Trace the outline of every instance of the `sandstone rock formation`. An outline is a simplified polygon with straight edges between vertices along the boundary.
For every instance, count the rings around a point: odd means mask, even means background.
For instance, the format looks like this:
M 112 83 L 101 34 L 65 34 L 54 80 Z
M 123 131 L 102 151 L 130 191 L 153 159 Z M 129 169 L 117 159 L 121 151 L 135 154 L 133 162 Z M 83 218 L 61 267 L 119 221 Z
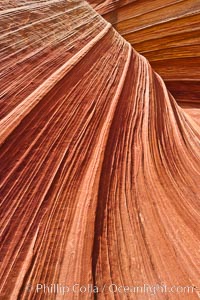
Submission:
M 152 68 L 146 58 L 137 53 L 120 34 L 84 1 L 28 1 L 18 0 L 1 3 L 0 20 L 1 35 L 0 40 L 0 113 L 1 219 L 1 298 L 6 299 L 152 299 L 152 295 L 137 293 L 126 294 L 103 292 L 101 288 L 114 283 L 119 286 L 134 286 L 146 284 L 160 284 L 188 286 L 199 286 L 200 271 L 199 190 L 199 128 L 195 120 L 180 107 L 174 97 L 168 91 L 162 79 Z M 99 293 L 43 293 L 35 288 L 39 284 L 51 285 L 56 283 L 71 286 L 75 283 L 85 286 L 91 284 L 100 287 Z M 140 33 L 136 31 L 135 39 L 143 50 L 156 59 L 163 50 L 140 40 Z M 187 294 L 157 293 L 154 299 L 198 299 L 198 292 Z M 198 90 L 199 72 L 196 59 L 190 74 Z M 175 79 L 182 80 L 182 75 L 174 63 L 172 72 Z M 107 18 L 113 18 L 112 11 L 107 8 Z M 191 34 L 190 39 L 198 41 L 198 36 Z M 167 67 L 163 62 L 163 74 L 167 74 Z M 146 37 L 153 38 L 148 31 Z M 181 86 L 177 85 L 181 93 Z
M 196 0 L 156 0 L 152 1 L 146 0 L 135 1 L 131 0 L 124 1 L 120 0 L 112 1 L 89 0 L 92 6 L 109 21 L 122 36 L 131 43 L 134 48 L 141 53 L 148 59 L 155 70 L 161 75 L 170 91 L 181 106 L 199 122 L 200 114 L 200 106 L 199 102 L 200 96 L 200 37 L 200 1 Z

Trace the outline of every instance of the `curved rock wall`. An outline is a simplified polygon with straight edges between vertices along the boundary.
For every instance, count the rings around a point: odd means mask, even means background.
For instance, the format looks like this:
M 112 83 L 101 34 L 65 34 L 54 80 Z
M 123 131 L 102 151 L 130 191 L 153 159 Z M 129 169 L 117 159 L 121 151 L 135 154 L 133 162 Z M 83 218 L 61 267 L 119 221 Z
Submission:
M 91 4 L 105 19 L 111 23 L 114 27 L 125 39 L 131 43 L 134 48 L 142 54 L 150 61 L 151 65 L 163 78 L 167 87 L 172 94 L 181 106 L 199 122 L 200 115 L 199 111 L 200 107 L 200 85 L 199 81 L 200 77 L 200 4 L 199 0 L 167 0 L 163 1 L 157 0 L 151 1 L 147 0 L 121 1 L 123 0 L 111 1 L 99 1 L 88 0 Z
M 36 290 L 37 284 L 52 284 L 60 283 L 72 286 L 75 282 L 81 285 L 93 284 L 101 287 L 110 284 L 132 286 L 165 282 L 167 285 L 198 286 L 200 277 L 199 258 L 200 233 L 199 228 L 199 126 L 177 103 L 158 74 L 154 72 L 146 58 L 140 55 L 98 14 L 85 1 L 55 1 L 7 1 L 0 11 L 1 37 L 0 115 L 1 217 L 1 299 L 152 299 L 150 294 L 117 295 L 106 291 L 97 293 L 45 294 Z M 159 294 L 156 299 L 183 299 L 183 295 Z M 185 299 L 199 299 L 195 292 L 189 295 L 185 295 Z

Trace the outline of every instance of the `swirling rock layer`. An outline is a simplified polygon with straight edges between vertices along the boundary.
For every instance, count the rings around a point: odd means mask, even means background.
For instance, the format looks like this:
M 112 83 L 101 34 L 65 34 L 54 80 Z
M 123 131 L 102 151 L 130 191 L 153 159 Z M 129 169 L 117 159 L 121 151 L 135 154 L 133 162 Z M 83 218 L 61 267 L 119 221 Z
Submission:
M 134 48 L 145 56 L 150 62 L 153 67 L 163 78 L 169 90 L 181 106 L 199 123 L 200 114 L 200 106 L 199 102 L 200 96 L 200 21 L 200 2 L 197 0 L 156 0 L 152 1 L 146 0 L 135 1 L 131 0 L 118 0 L 114 1 L 88 0 L 91 4 L 107 21 L 111 22 L 117 31 L 127 40 L 131 43 Z
M 1 7 L 0 16 L 1 31 L 0 44 L 1 75 L 0 80 L 0 112 L 1 218 L 1 299 L 151 299 L 149 294 L 114 295 L 110 293 L 57 295 L 37 293 L 35 289 L 27 290 L 27 285 L 60 283 L 70 285 L 76 282 L 83 285 L 92 284 L 100 286 L 112 283 L 129 286 L 160 283 L 164 282 L 169 285 L 199 285 L 199 243 L 200 239 L 198 186 L 199 182 L 199 127 L 178 105 L 166 88 L 160 76 L 154 72 L 146 59 L 140 55 L 101 17 L 84 1 L 10 1 Z M 183 299 L 183 295 L 159 294 L 156 299 Z M 198 299 L 197 293 L 192 293 L 184 299 Z

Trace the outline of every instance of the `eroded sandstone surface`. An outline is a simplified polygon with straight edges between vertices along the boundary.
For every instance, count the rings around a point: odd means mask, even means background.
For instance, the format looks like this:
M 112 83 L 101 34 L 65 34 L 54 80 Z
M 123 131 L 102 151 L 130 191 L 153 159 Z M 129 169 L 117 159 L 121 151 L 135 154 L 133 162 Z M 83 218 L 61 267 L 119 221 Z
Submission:
M 198 123 L 200 118 L 200 106 L 199 102 L 200 96 L 200 25 L 200 4 L 199 0 L 150 0 L 118 0 L 114 1 L 110 0 L 105 1 L 97 0 L 88 0 L 91 4 L 106 20 L 110 22 L 119 33 L 127 40 L 131 43 L 134 48 L 142 54 L 150 61 L 151 65 L 163 78 L 167 87 L 181 107 L 194 118 Z
M 100 287 L 114 283 L 119 286 L 134 286 L 146 284 L 161 284 L 199 287 L 200 272 L 199 187 L 199 140 L 198 113 L 193 117 L 180 107 L 177 101 L 167 89 L 163 80 L 152 68 L 147 59 L 136 52 L 128 42 L 85 1 L 22 1 L 1 1 L 0 20 L 0 111 L 1 221 L 1 299 L 152 299 L 152 294 L 129 294 L 111 293 L 107 290 L 96 293 L 43 293 L 36 290 L 37 284 L 61 284 L 71 286 L 75 283 L 86 286 L 91 284 Z M 188 294 L 156 293 L 156 299 L 198 299 L 198 291 Z M 190 74 L 194 77 L 196 85 L 200 79 L 192 68 Z M 143 49 L 150 54 L 152 49 L 143 41 Z M 140 33 L 136 32 L 133 36 L 139 43 Z M 181 74 L 177 73 L 176 80 L 182 79 Z

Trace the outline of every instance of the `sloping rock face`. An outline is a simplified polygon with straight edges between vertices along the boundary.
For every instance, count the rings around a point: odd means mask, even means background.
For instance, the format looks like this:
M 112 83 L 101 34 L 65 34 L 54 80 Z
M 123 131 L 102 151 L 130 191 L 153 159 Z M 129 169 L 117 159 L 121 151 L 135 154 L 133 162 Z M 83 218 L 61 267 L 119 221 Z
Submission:
M 199 207 L 199 126 L 178 105 L 159 75 L 153 71 L 147 60 L 136 52 L 86 1 L 8 1 L 1 5 L 0 18 L 1 29 L 0 46 L 1 75 L 0 80 L 0 109 L 1 223 L 1 299 L 152 299 L 151 293 L 112 293 L 108 287 L 112 284 L 119 286 L 165 285 L 199 286 L 200 270 L 199 261 L 200 224 Z M 199 299 L 196 290 L 189 294 L 156 293 L 156 299 Z M 98 292 L 81 292 L 78 287 L 98 286 Z M 64 296 L 59 288 L 62 284 L 68 286 L 70 291 L 65 290 Z M 75 291 L 70 290 L 76 284 Z M 46 288 L 52 286 L 51 292 Z
M 109 1 L 89 0 L 92 6 L 108 21 L 112 24 L 115 28 L 125 39 L 131 43 L 134 48 L 145 56 L 150 61 L 151 65 L 163 78 L 169 90 L 181 106 L 195 118 L 198 123 L 200 116 L 200 28 L 200 0 L 187 0 L 183 1 L 171 0 L 156 0 L 152 1 L 146 0 L 123 0 Z

